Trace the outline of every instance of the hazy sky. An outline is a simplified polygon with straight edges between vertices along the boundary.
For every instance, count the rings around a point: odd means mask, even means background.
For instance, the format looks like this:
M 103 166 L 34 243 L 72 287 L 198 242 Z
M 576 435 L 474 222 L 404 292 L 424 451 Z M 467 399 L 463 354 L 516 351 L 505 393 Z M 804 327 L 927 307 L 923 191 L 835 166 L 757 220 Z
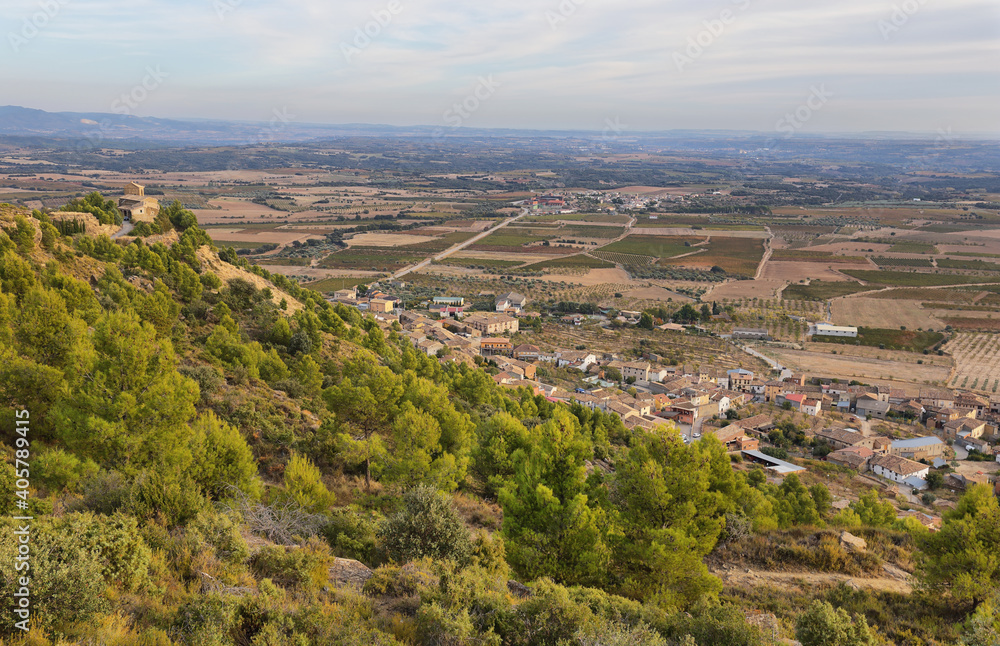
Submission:
M 57 111 L 119 111 L 144 116 L 269 120 L 278 112 L 302 122 L 456 126 L 643 130 L 689 128 L 811 132 L 877 130 L 1000 132 L 1000 1 L 992 0 L 502 0 L 479 2 L 451 0 L 129 0 L 4 0 L 0 33 L 0 102 Z

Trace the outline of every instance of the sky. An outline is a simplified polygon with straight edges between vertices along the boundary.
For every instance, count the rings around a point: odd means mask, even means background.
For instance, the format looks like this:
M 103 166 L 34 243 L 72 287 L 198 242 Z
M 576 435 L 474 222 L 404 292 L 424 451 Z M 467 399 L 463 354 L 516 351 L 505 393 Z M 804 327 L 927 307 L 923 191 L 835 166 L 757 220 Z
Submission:
M 928 133 L 1000 134 L 1000 2 L 993 0 L 499 0 L 492 2 L 429 0 L 5 0 L 0 25 L 0 103 L 54 111 L 113 112 L 172 118 L 208 118 L 265 121 L 278 118 L 307 123 L 334 123 L 568 129 L 623 132 L 676 129 L 750 130 L 786 133 L 905 131 Z

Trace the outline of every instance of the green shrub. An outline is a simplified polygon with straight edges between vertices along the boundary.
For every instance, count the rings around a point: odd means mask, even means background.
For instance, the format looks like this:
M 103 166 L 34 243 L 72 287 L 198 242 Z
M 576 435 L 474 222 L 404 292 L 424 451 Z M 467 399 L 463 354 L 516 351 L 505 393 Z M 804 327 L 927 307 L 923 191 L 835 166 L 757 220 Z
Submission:
M 427 556 L 437 559 L 447 559 L 463 564 L 468 562 L 472 551 L 470 533 L 457 512 L 451 499 L 428 485 L 419 485 L 403 496 L 404 508 L 388 519 L 379 530 L 378 538 L 388 558 L 401 564 Z
M 319 588 L 327 583 L 329 576 L 329 569 L 332 558 L 328 546 L 316 539 L 311 539 L 300 547 L 267 546 L 253 556 L 250 561 L 251 569 L 258 578 L 268 578 L 285 588 L 305 590 Z

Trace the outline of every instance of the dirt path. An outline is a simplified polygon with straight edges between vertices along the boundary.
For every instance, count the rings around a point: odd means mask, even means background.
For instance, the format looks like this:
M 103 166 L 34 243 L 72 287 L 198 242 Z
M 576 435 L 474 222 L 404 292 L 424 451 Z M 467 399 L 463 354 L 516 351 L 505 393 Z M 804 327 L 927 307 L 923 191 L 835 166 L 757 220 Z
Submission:
M 711 572 L 720 578 L 726 587 L 754 587 L 759 586 L 782 587 L 798 587 L 804 589 L 828 586 L 832 587 L 842 583 L 861 589 L 908 594 L 913 591 L 908 574 L 894 566 L 886 565 L 885 569 L 888 576 L 879 578 L 862 578 L 836 573 L 794 572 L 766 571 L 732 566 L 728 569 L 710 569 Z
M 486 230 L 469 239 L 450 248 L 436 255 L 429 257 L 418 263 L 400 270 L 393 274 L 392 278 L 397 279 L 405 275 L 419 270 L 427 266 L 436 260 L 441 260 L 475 243 L 493 233 L 505 227 L 530 213 L 530 209 L 525 209 L 518 215 L 507 219 L 496 226 Z
M 116 239 L 128 234 L 133 230 L 134 226 L 133 222 L 127 220 L 123 222 L 120 230 L 110 236 L 112 239 Z
M 772 245 L 772 241 L 774 237 L 770 227 L 765 227 L 768 236 L 765 240 L 765 253 L 762 258 L 755 273 L 754 280 L 760 280 L 761 278 L 767 263 L 771 257 L 773 252 Z

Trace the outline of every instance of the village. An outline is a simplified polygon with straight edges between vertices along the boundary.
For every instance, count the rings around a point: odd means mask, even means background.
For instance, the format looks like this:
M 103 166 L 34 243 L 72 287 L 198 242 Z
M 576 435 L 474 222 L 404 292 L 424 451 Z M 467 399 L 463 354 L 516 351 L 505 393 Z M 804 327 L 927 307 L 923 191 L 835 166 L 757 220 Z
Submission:
M 497 384 L 514 389 L 525 388 L 554 402 L 579 405 L 619 417 L 626 429 L 651 429 L 663 424 L 675 424 L 686 444 L 712 434 L 739 460 L 759 464 L 776 476 L 807 470 L 789 460 L 791 455 L 820 460 L 868 475 L 874 484 L 914 501 L 931 487 L 943 486 L 958 492 L 975 483 L 992 484 L 1000 494 L 997 468 L 988 466 L 991 461 L 1000 464 L 1000 397 L 990 398 L 974 393 L 927 387 L 916 396 L 896 388 L 797 374 L 780 366 L 765 373 L 742 368 L 726 369 L 689 365 L 667 365 L 653 353 L 638 361 L 619 354 L 577 348 L 545 348 L 511 339 L 532 331 L 521 322 L 542 317 L 522 294 L 510 292 L 493 297 L 493 311 L 471 311 L 464 297 L 436 296 L 425 303 L 426 311 L 407 310 L 390 292 L 401 283 L 370 285 L 364 294 L 353 288 L 336 291 L 329 299 L 370 313 L 384 330 L 406 336 L 419 351 L 447 363 L 457 362 L 488 369 Z M 550 367 L 579 371 L 582 387 L 564 388 L 543 382 L 538 373 Z M 811 323 L 810 334 L 853 336 L 857 328 Z M 767 330 L 737 329 L 724 337 L 734 342 L 766 338 Z M 690 326 L 669 322 L 655 328 L 661 333 L 684 333 Z M 565 326 L 578 326 L 588 317 L 571 313 L 557 318 Z M 640 312 L 619 312 L 618 324 L 637 325 Z M 921 514 L 918 519 L 933 528 L 939 520 L 935 515 Z M 792 430 L 783 418 L 795 419 Z M 798 435 L 797 442 L 789 442 L 788 435 Z

